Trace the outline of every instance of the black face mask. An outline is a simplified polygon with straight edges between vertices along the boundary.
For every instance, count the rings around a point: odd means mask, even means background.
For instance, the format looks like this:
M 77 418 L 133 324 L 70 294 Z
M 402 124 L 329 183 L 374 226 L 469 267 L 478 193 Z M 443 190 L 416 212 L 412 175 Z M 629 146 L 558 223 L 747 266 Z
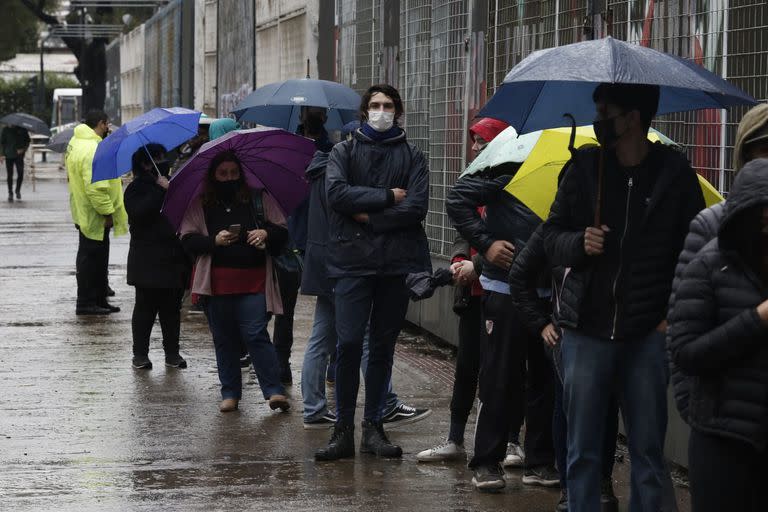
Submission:
M 232 180 L 228 181 L 214 181 L 214 189 L 218 198 L 224 201 L 232 201 L 240 188 L 240 180 Z
M 593 126 L 596 137 L 600 145 L 606 148 L 613 147 L 621 136 L 616 132 L 615 121 L 618 116 L 611 117 L 613 118 L 593 121 Z

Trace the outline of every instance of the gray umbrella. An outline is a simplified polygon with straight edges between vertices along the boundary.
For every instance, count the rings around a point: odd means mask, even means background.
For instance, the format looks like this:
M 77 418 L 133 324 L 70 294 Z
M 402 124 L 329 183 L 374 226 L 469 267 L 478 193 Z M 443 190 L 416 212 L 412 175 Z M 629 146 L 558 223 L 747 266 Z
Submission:
M 45 147 L 53 152 L 62 153 L 66 152 L 67 147 L 70 140 L 73 136 L 74 132 L 74 126 L 66 129 L 59 132 L 52 137 L 49 142 Z
M 13 113 L 0 118 L 0 123 L 12 126 L 19 126 L 35 133 L 50 136 L 51 134 L 49 127 L 43 120 L 29 114 L 23 113 Z

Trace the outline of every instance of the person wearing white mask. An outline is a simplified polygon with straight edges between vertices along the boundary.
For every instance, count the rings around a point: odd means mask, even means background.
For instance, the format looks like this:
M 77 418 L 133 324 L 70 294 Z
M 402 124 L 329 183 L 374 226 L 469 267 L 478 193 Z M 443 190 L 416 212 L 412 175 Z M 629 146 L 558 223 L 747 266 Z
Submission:
M 354 457 L 354 417 L 359 384 L 362 349 L 368 318 L 370 335 L 368 364 L 365 380 L 366 397 L 360 451 L 383 457 L 401 457 L 402 449 L 389 441 L 383 429 L 382 408 L 391 374 L 395 343 L 406 315 L 409 297 L 405 280 L 406 274 L 431 271 L 428 242 L 422 224 L 428 209 L 428 170 L 425 157 L 419 149 L 407 142 L 405 133 L 397 124 L 403 113 L 403 105 L 398 91 L 390 85 L 373 85 L 363 96 L 360 109 L 361 125 L 351 140 L 336 144 L 330 154 L 326 170 L 328 217 L 327 271 L 334 287 L 335 321 L 338 340 L 337 351 L 335 391 L 337 406 L 336 422 L 330 443 L 315 453 L 316 460 L 333 460 Z

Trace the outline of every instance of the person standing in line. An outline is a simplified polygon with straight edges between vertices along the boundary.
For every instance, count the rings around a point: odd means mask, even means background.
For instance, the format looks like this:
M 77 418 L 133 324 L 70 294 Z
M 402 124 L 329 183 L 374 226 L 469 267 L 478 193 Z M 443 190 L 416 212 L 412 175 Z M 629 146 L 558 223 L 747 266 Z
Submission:
M 14 202 L 14 188 L 13 169 L 16 168 L 16 173 L 17 177 L 15 189 L 15 198 L 21 201 L 21 190 L 24 174 L 24 156 L 31 142 L 28 132 L 25 128 L 18 126 L 6 126 L 2 131 L 0 138 L 0 147 L 2 147 L 2 155 L 5 160 L 7 174 L 8 196 L 8 202 Z
M 326 429 L 336 425 L 336 415 L 328 409 L 325 380 L 330 357 L 336 353 L 337 340 L 333 286 L 327 275 L 328 213 L 325 177 L 329 153 L 318 149 L 306 172 L 310 187 L 308 207 L 304 213 L 307 219 L 307 237 L 305 241 L 304 267 L 300 292 L 305 295 L 316 296 L 316 301 L 312 331 L 308 341 L 303 360 L 301 387 L 304 409 L 304 429 Z M 425 418 L 431 413 L 430 409 L 420 409 L 403 404 L 393 390 L 391 376 L 382 411 L 382 423 L 388 428 L 411 423 Z M 360 364 L 365 377 L 369 336 L 367 330 Z
M 326 179 L 329 214 L 328 275 L 333 281 L 338 343 L 336 377 L 337 422 L 328 445 L 315 453 L 316 460 L 332 460 L 354 457 L 354 416 L 359 385 L 363 340 L 369 327 L 369 358 L 365 381 L 365 406 L 360 451 L 383 457 L 401 457 L 402 449 L 390 442 L 383 429 L 382 408 L 391 374 L 395 344 L 407 312 L 409 295 L 405 280 L 407 274 L 431 270 L 428 243 L 422 224 L 428 209 L 428 170 L 426 161 L 420 150 L 407 142 L 405 133 L 396 123 L 405 111 L 399 93 L 393 86 L 381 84 L 370 87 L 363 96 L 360 111 L 362 127 L 354 133 L 354 140 L 334 145 L 326 170 Z
M 152 363 L 148 356 L 151 331 L 158 315 L 162 331 L 166 367 L 187 368 L 187 363 L 179 353 L 181 302 L 189 275 L 187 259 L 180 241 L 168 219 L 160 212 L 168 187 L 169 164 L 166 160 L 165 148 L 158 144 L 147 144 L 132 155 L 133 180 L 125 190 L 124 200 L 129 222 L 131 237 L 127 263 L 127 283 L 135 287 L 136 293 L 132 319 L 133 355 L 132 366 L 137 369 L 152 369 Z
M 271 409 L 289 410 L 290 406 L 279 378 L 276 354 L 267 330 L 268 313 L 280 313 L 282 306 L 274 275 L 272 258 L 281 252 L 287 238 L 284 218 L 275 200 L 262 189 L 252 189 L 247 185 L 238 156 L 230 151 L 222 151 L 213 158 L 206 174 L 202 196 L 194 199 L 185 213 L 180 230 L 183 248 L 195 258 L 191 292 L 203 298 L 216 353 L 217 369 L 221 385 L 220 413 L 237 411 L 242 394 L 242 379 L 239 358 L 242 343 L 247 346 L 261 390 Z M 263 222 L 258 216 L 261 209 L 264 213 Z
M 554 455 L 552 441 L 553 376 L 540 342 L 529 335 L 524 319 L 512 302 L 507 276 L 515 254 L 522 250 L 541 220 L 516 198 L 504 190 L 519 166 L 493 168 L 489 175 L 467 176 L 459 179 L 447 195 L 446 211 L 458 232 L 481 254 L 480 282 L 484 291 L 482 318 L 486 335 L 480 364 L 479 393 L 480 401 L 474 445 L 474 454 L 468 466 L 473 470 L 472 484 L 479 490 L 501 489 L 506 485 L 502 463 L 506 457 L 508 442 L 516 437 L 523 411 L 526 422 L 524 484 L 552 487 L 559 486 L 559 478 L 554 469 Z M 480 206 L 485 206 L 484 217 L 477 211 Z M 516 422 L 517 432 L 509 432 Z M 525 389 L 526 378 L 530 385 Z
M 544 249 L 553 266 L 570 269 L 563 280 L 557 323 L 563 330 L 561 345 L 564 380 L 564 400 L 568 429 L 568 504 L 570 512 L 592 512 L 599 510 L 607 414 L 614 396 L 618 398 L 628 434 L 629 451 L 632 462 L 630 512 L 656 512 L 663 510 L 665 490 L 668 481 L 663 452 L 667 421 L 667 358 L 665 350 L 666 314 L 675 266 L 691 220 L 705 205 L 697 177 L 684 155 L 673 148 L 648 142 L 647 133 L 658 107 L 660 90 L 656 85 L 600 84 L 593 93 L 596 110 L 595 131 L 601 147 L 576 151 L 561 183 L 544 229 Z
M 464 435 L 467 422 L 476 397 L 484 330 L 482 319 L 482 288 L 475 273 L 470 271 L 460 272 L 464 262 L 469 262 L 477 253 L 464 238 L 459 235 L 455 239 L 451 261 L 456 283 L 454 306 L 454 311 L 459 317 L 459 341 L 450 409 L 451 413 L 449 432 L 446 442 L 420 452 L 416 456 L 419 462 L 433 462 L 466 458 Z M 509 126 L 505 123 L 491 118 L 481 118 L 468 129 L 473 142 L 472 149 L 476 158 L 496 136 Z M 519 443 L 519 435 L 524 417 L 524 409 L 521 405 L 512 422 L 506 456 L 502 465 L 509 467 L 522 467 L 525 453 Z
M 768 158 L 768 104 L 760 104 L 749 110 L 743 117 L 737 129 L 733 153 L 733 171 L 737 175 L 743 166 L 750 161 L 757 158 Z M 668 310 L 674 311 L 676 291 L 684 270 L 698 252 L 710 241 L 716 238 L 725 210 L 726 203 L 722 202 L 701 211 L 692 222 L 677 263 Z M 688 417 L 690 380 L 678 370 L 672 359 L 670 363 L 671 379 L 676 405 L 681 416 L 686 422 Z
M 100 315 L 119 312 L 121 308 L 109 304 L 106 298 L 108 294 L 109 233 L 113 227 L 115 236 L 120 236 L 128 232 L 127 214 L 124 207 L 122 182 L 119 178 L 91 183 L 93 159 L 98 145 L 108 132 L 108 117 L 103 111 L 93 110 L 86 114 L 84 123 L 76 126 L 65 155 L 70 195 L 70 204 L 73 221 L 79 233 L 79 242 L 76 262 L 77 292 L 76 315 Z
M 691 429 L 688 453 L 692 512 L 704 512 L 730 510 L 753 512 L 765 510 L 764 484 L 768 476 L 765 460 L 768 445 L 768 303 L 766 291 L 768 287 L 768 159 L 760 158 L 749 162 L 739 171 L 727 200 L 716 238 L 707 243 L 686 267 L 678 283 L 674 307 L 669 314 L 669 346 L 675 366 L 689 381 L 687 419 Z

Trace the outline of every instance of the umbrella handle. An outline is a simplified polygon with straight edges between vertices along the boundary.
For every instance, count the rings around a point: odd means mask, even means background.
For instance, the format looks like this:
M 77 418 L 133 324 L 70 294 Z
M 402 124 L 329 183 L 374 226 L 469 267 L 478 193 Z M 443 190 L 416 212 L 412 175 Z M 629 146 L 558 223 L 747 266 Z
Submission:
M 602 146 L 600 146 L 599 155 L 598 166 L 597 189 L 597 193 L 595 209 L 594 227 L 599 228 L 601 227 L 601 213 L 603 189 L 604 173 L 604 150 Z
M 576 125 L 576 121 L 573 115 L 569 113 L 566 113 L 562 116 L 569 119 L 571 124 L 571 130 L 569 142 L 568 149 L 572 157 L 573 157 L 575 150 Z

